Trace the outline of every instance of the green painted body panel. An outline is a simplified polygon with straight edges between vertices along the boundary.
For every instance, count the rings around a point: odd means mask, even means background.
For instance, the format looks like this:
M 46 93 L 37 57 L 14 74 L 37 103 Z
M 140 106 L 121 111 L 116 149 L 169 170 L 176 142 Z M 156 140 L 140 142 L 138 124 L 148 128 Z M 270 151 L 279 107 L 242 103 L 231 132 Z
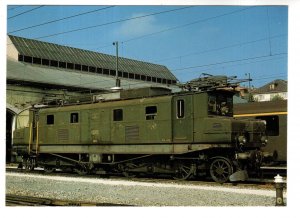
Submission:
M 26 127 L 21 129 L 17 129 L 14 131 L 14 135 L 13 142 L 15 145 L 25 144 L 28 145 L 29 141 L 29 127 Z
M 218 117 L 206 117 L 208 118 L 203 118 L 201 122 L 202 123 L 199 127 L 200 131 L 199 129 L 200 134 L 198 134 L 199 140 L 197 137 L 197 140 L 202 142 L 205 143 L 215 143 L 213 142 L 230 143 L 231 141 L 231 124 L 230 119 L 222 119 Z
M 175 96 L 173 99 L 173 105 L 172 103 L 173 109 L 172 119 L 173 125 L 173 141 L 176 143 L 193 142 L 193 127 L 193 95 L 184 95 L 182 96 Z M 182 118 L 178 118 L 178 114 L 177 107 L 176 108 L 177 101 L 180 101 L 181 99 L 184 103 L 184 115 Z
M 42 108 L 35 112 L 39 115 L 38 134 L 38 148 L 39 152 L 52 153 L 100 153 L 107 152 L 111 153 L 128 154 L 153 153 L 154 154 L 170 154 L 184 152 L 190 152 L 194 150 L 200 150 L 215 146 L 231 146 L 233 141 L 232 136 L 233 117 L 208 115 L 208 93 L 199 93 L 182 93 L 175 95 L 169 95 L 135 99 L 107 101 L 93 104 L 72 105 L 57 107 Z M 47 115 L 54 115 L 54 124 L 47 124 Z M 24 136 L 23 140 L 18 138 L 17 144 L 28 144 L 28 136 L 26 141 Z M 78 120 L 74 123 L 71 122 L 71 114 L 78 114 Z M 121 115 L 115 115 L 116 111 L 122 111 Z M 32 132 L 36 132 L 35 128 Z
M 194 142 L 205 143 L 232 143 L 233 139 L 232 138 L 232 126 L 233 118 L 226 116 L 220 116 L 212 115 L 208 113 L 208 102 L 209 102 L 207 93 L 195 94 L 194 97 Z
M 77 144 L 126 144 L 165 143 L 171 143 L 172 139 L 171 130 L 171 96 L 162 96 L 164 97 L 152 98 L 136 99 L 124 101 L 116 101 L 86 105 L 68 106 L 57 108 L 40 109 L 39 114 L 39 143 L 41 147 L 44 144 L 62 144 L 66 145 Z M 146 120 L 145 108 L 149 106 L 157 106 L 157 112 L 153 120 Z M 113 110 L 122 108 L 123 114 L 123 121 L 113 121 Z M 79 123 L 70 123 L 70 113 L 79 113 Z M 131 137 L 126 136 L 126 132 L 130 131 L 130 128 L 137 132 L 135 137 Z M 54 115 L 54 124 L 47 124 L 47 115 Z

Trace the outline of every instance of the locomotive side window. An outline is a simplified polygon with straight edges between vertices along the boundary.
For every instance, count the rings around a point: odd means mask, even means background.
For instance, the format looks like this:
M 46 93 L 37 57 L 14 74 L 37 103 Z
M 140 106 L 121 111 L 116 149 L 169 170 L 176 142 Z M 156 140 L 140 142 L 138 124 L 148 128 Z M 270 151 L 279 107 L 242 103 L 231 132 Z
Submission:
M 155 106 L 149 106 L 145 108 L 146 121 L 147 120 L 154 120 L 157 114 L 157 107 Z
M 216 96 L 212 95 L 211 95 L 209 96 L 208 97 L 208 110 L 209 114 L 216 114 L 217 111 L 216 106 Z
M 180 99 L 182 100 L 177 100 L 177 118 L 184 118 L 184 100 Z
M 78 123 L 79 121 L 79 117 L 78 113 L 71 113 L 70 116 L 70 123 Z
M 268 136 L 278 136 L 279 134 L 279 117 L 277 116 L 259 116 L 255 118 L 259 119 L 267 121 L 266 122 L 266 131 Z
M 54 115 L 47 115 L 47 125 L 51 125 L 54 124 Z
M 123 119 L 123 110 L 121 109 L 116 109 L 114 110 L 113 111 L 113 121 L 122 121 Z
M 214 94 L 208 96 L 208 113 L 211 115 L 228 116 L 232 116 L 233 112 L 233 101 L 232 96 L 221 94 Z

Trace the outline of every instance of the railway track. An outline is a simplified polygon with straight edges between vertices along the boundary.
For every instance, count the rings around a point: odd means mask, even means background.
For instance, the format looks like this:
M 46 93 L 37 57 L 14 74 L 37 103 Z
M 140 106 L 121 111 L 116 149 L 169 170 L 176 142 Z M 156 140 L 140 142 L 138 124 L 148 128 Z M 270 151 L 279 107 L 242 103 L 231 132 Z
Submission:
M 226 183 L 220 184 L 210 180 L 192 180 L 194 179 L 186 180 L 177 180 L 171 179 L 167 177 L 141 177 L 129 178 L 119 175 L 103 175 L 100 177 L 104 177 L 117 180 L 145 182 L 162 183 L 167 183 L 186 185 L 190 184 L 191 185 L 202 185 L 217 186 L 228 187 L 237 186 L 242 187 L 249 188 L 253 187 L 261 189 L 274 189 L 274 176 L 277 175 L 276 172 L 270 173 L 272 171 L 268 171 L 267 176 L 263 178 L 250 178 L 246 181 L 240 182 Z M 5 172 L 12 172 L 26 174 L 32 174 L 52 176 L 72 177 L 83 178 L 99 178 L 99 175 L 80 175 L 76 173 L 72 173 L 60 171 L 56 171 L 51 173 L 50 174 L 46 172 L 41 168 L 36 169 L 33 171 L 26 171 L 23 169 L 19 169 L 15 167 L 7 167 Z M 285 174 L 280 174 L 283 175 Z
M 46 198 L 42 198 L 30 196 L 25 196 L 13 195 L 7 194 L 6 197 L 6 206 L 134 206 L 132 205 L 119 204 L 109 203 L 97 203 L 89 202 L 73 201 L 54 199 Z
M 275 186 L 272 180 L 262 182 L 261 180 L 257 181 L 233 183 L 226 183 L 220 184 L 212 181 L 184 180 L 176 180 L 164 178 L 144 178 L 127 178 L 110 174 L 109 178 L 100 178 L 99 175 L 89 175 L 83 176 L 72 173 L 67 173 L 59 171 L 50 174 L 44 172 L 42 168 L 39 170 L 25 172 L 25 170 L 11 169 L 7 170 L 6 175 L 7 181 L 6 194 L 27 196 L 42 197 L 42 199 L 32 199 L 31 197 L 24 202 L 24 199 L 18 199 L 7 197 L 6 205 L 9 206 L 132 206 L 198 206 L 243 205 L 264 205 L 273 206 L 275 201 Z M 286 186 L 284 189 L 284 198 L 286 203 Z M 53 198 L 58 198 L 63 200 L 51 199 Z

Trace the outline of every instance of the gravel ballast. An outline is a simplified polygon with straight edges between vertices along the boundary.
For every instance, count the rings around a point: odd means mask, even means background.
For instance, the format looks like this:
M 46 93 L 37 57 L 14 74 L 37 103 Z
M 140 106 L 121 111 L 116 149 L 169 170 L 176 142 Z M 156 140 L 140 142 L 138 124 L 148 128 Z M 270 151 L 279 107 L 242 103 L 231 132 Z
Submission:
M 265 190 L 250 188 L 215 186 L 203 185 L 176 184 L 168 183 L 146 182 L 130 181 L 114 179 L 91 178 L 66 177 L 45 175 L 25 174 L 6 172 L 6 194 L 10 194 L 67 200 L 101 203 L 125 204 L 139 206 L 275 206 L 275 190 Z

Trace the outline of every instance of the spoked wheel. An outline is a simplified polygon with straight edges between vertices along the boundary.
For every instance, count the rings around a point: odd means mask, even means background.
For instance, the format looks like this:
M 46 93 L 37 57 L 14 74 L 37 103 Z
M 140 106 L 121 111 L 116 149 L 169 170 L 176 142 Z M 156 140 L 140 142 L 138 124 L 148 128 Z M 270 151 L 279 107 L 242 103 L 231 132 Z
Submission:
M 224 183 L 228 181 L 230 176 L 233 172 L 233 167 L 230 160 L 229 159 L 220 157 L 220 158 L 214 158 L 210 165 L 210 174 L 212 178 L 215 182 L 222 183 Z
M 25 169 L 25 171 L 30 171 L 34 170 L 34 159 L 28 157 L 28 158 L 23 159 L 23 165 Z
M 173 178 L 177 180 L 185 180 L 191 177 L 192 173 L 193 175 L 195 171 L 195 165 L 190 163 L 178 163 L 177 168 L 176 166 L 175 174 Z

